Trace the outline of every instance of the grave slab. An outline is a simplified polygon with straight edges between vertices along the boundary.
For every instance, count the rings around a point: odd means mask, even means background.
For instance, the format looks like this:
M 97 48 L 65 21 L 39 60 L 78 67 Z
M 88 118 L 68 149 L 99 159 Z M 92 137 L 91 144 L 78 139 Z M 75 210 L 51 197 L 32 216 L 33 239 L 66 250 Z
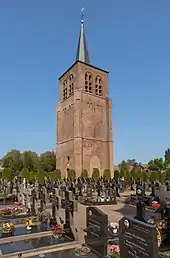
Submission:
M 48 224 L 47 228 L 45 225 L 41 224 L 40 224 L 36 226 L 33 226 L 31 231 L 27 231 L 26 227 L 25 226 L 21 227 L 18 227 L 14 229 L 14 233 L 13 236 L 16 236 L 23 235 L 36 233 L 49 231 L 51 230 Z M 2 237 L 2 230 L 0 230 L 0 237 Z
M 95 254 L 91 252 L 86 255 L 80 256 L 79 256 L 75 253 L 75 249 L 69 249 L 67 250 L 59 251 L 46 254 L 45 253 L 45 257 L 43 258 L 54 258 L 58 257 L 63 258 L 75 258 L 79 257 L 90 258 L 97 258 L 99 257 Z M 37 255 L 36 256 L 32 256 L 29 258 L 39 258 L 39 256 Z
M 47 248 L 57 244 L 70 242 L 70 239 L 66 237 L 61 241 L 57 239 L 52 236 L 45 236 L 47 237 L 42 237 L 34 239 L 34 238 L 26 240 L 16 241 L 8 243 L 2 244 L 0 244 L 0 248 L 2 255 L 11 254 L 11 257 L 13 253 L 19 252 L 23 252 L 27 250 L 30 250 L 38 248 L 45 247 L 47 246 Z

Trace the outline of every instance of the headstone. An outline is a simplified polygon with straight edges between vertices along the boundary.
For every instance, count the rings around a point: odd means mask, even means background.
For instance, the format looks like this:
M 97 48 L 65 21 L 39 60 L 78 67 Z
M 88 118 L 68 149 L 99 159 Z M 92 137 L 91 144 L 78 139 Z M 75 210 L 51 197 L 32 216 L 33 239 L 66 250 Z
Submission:
M 158 250 L 157 237 L 156 228 L 152 225 L 139 221 L 130 217 L 123 217 L 119 222 L 119 240 L 120 254 L 120 258 L 157 258 L 159 257 Z
M 87 196 L 86 194 L 87 198 L 91 198 L 92 196 L 92 188 L 89 184 L 87 187 L 87 194 L 86 192 Z
M 85 240 L 88 247 L 96 254 L 100 257 L 103 258 L 107 257 L 107 253 L 108 233 L 108 215 L 96 207 L 87 207 L 86 210 L 86 222 L 87 232 L 87 236 L 85 236 Z
M 140 220 L 138 221 L 146 222 L 145 215 L 145 204 L 140 200 L 139 200 L 136 205 L 136 213 L 137 213 L 135 217 L 135 219 Z
M 59 214 L 58 213 L 59 207 L 61 207 L 61 198 L 58 194 L 58 189 L 56 188 L 54 189 L 53 190 L 52 205 L 52 217 L 56 219 L 57 218 Z
M 116 198 L 116 192 L 113 188 L 109 188 L 108 191 L 108 196 L 110 197 L 110 201 L 111 201 L 116 204 L 117 203 Z
M 78 206 L 77 201 L 73 200 L 72 198 L 73 194 L 72 192 L 67 190 L 66 192 L 65 190 L 65 199 L 61 199 L 61 209 L 62 207 L 65 211 L 65 220 L 64 229 L 66 233 L 66 235 L 70 238 L 75 241 L 78 239 L 77 233 L 74 226 L 74 212 L 78 210 Z

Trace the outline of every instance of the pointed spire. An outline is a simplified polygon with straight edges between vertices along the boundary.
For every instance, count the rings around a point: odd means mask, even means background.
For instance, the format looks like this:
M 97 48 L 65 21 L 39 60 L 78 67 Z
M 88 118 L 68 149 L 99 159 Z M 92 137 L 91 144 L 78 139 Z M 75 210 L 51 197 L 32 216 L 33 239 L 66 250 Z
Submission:
M 79 38 L 77 50 L 76 61 L 81 61 L 85 63 L 90 64 L 90 63 L 87 47 L 85 36 L 84 29 L 84 8 L 82 8 L 81 13 L 81 25 Z

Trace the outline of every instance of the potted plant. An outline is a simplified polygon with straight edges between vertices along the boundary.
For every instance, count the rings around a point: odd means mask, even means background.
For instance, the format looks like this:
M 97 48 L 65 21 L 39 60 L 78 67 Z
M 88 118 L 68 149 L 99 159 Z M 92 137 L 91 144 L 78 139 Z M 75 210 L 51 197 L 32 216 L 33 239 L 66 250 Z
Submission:
M 49 212 L 43 211 L 40 213 L 39 214 L 39 220 L 43 223 L 47 223 L 51 216 Z
M 26 228 L 29 232 L 31 230 L 33 225 L 34 219 L 31 217 L 27 218 L 25 221 Z
M 14 229 L 14 225 L 9 221 L 5 221 L 7 222 L 3 222 L 2 225 L 2 231 L 3 235 L 11 235 L 12 234 Z
M 61 224 L 57 224 L 54 226 L 55 225 L 51 226 L 51 229 L 54 237 L 58 239 L 60 239 L 64 238 L 65 234 L 64 230 L 62 228 Z

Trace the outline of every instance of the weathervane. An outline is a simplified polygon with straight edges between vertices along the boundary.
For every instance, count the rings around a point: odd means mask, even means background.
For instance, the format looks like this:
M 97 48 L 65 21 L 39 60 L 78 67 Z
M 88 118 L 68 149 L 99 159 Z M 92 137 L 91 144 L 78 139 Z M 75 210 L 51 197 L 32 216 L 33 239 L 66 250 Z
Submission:
M 83 24 L 84 20 L 84 8 L 82 8 L 81 11 L 81 21 Z

